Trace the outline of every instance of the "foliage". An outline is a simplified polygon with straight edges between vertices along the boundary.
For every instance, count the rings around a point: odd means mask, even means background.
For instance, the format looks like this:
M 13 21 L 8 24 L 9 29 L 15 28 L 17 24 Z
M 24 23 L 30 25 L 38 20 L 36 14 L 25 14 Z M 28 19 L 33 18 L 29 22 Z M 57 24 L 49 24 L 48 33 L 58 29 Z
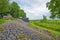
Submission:
M 21 9 L 20 8 L 16 2 L 12 2 L 11 5 L 11 9 L 10 13 L 14 18 L 18 18 L 22 16 L 22 17 L 26 17 L 26 13 Z
M 37 21 L 30 21 L 29 23 L 33 26 L 38 28 L 42 28 L 43 29 L 48 30 L 55 33 L 56 35 L 56 33 L 60 35 L 59 32 L 60 34 L 60 20 L 48 20 L 44 22 L 45 21 L 41 22 L 40 20 L 35 20 Z
M 25 37 L 25 35 L 21 34 L 20 33 L 18 37 L 21 39 L 24 39 Z
M 51 0 L 51 1 L 47 3 L 47 6 L 51 13 L 50 19 L 51 18 L 56 18 L 54 17 L 60 18 L 60 0 Z
M 45 20 L 47 20 L 46 16 L 43 15 L 43 20 L 47 21 Z
M 7 0 L 0 0 L 0 15 L 6 15 L 9 11 L 9 1 Z
M 31 38 L 30 35 L 27 35 L 27 36 L 23 34 L 19 34 L 18 37 L 18 38 L 22 39 L 26 38 L 30 39 Z
M 16 2 L 12 2 L 11 5 L 11 9 L 10 13 L 14 18 L 18 18 L 19 16 L 19 12 L 20 8 Z
M 21 8 L 19 12 L 20 17 L 26 18 L 26 14 Z
M 0 18 L 4 16 L 5 15 L 11 14 L 13 16 L 11 17 L 17 18 L 21 17 L 21 16 L 25 18 L 26 17 L 26 13 L 21 9 L 20 9 L 19 5 L 15 2 L 9 3 L 9 0 L 0 0 Z

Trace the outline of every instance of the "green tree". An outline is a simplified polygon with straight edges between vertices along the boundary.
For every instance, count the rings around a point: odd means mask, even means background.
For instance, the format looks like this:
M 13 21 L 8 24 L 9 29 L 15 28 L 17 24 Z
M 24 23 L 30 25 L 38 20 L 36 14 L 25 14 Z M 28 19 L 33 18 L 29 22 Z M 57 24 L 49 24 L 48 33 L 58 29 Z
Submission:
M 46 16 L 43 15 L 43 20 L 47 20 Z
M 16 2 L 12 2 L 10 8 L 10 13 L 14 18 L 18 18 L 19 16 L 19 14 L 20 8 Z
M 26 13 L 21 9 L 19 15 L 21 16 L 19 17 L 26 18 Z
M 0 0 L 0 17 L 3 17 L 3 15 L 7 15 L 9 11 L 9 0 Z
M 20 9 L 19 5 L 15 2 L 12 2 L 10 8 L 10 13 L 14 18 L 25 17 L 26 17 L 26 13 L 21 9 Z
M 60 18 L 60 0 L 51 0 L 51 1 L 47 3 L 47 6 L 51 13 L 50 19 L 51 18 L 56 18 L 54 17 Z

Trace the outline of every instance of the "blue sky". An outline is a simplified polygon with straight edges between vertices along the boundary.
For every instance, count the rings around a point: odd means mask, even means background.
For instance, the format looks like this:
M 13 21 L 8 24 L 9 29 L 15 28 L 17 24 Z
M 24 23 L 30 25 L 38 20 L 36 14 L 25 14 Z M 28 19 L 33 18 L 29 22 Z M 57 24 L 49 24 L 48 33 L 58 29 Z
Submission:
M 21 9 L 22 9 L 26 12 L 26 16 L 30 19 L 42 19 L 44 14 L 46 16 L 47 16 L 48 19 L 50 15 L 49 9 L 48 11 L 48 8 L 46 8 L 46 3 L 50 1 L 51 0 L 11 0 L 10 2 L 14 1 L 17 2 Z

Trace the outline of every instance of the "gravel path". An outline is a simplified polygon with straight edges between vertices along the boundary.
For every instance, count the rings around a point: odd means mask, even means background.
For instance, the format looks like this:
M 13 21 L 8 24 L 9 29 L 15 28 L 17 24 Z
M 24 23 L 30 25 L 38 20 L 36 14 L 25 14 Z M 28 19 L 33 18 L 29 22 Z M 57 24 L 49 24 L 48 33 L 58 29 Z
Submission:
M 58 39 L 53 38 L 50 36 L 45 34 L 44 35 L 42 31 L 42 33 L 39 31 L 31 27 L 25 22 L 21 20 L 16 20 L 12 21 L 8 21 L 3 24 L 2 23 L 3 27 L 5 27 L 4 31 L 0 32 L 0 40 L 60 40 Z

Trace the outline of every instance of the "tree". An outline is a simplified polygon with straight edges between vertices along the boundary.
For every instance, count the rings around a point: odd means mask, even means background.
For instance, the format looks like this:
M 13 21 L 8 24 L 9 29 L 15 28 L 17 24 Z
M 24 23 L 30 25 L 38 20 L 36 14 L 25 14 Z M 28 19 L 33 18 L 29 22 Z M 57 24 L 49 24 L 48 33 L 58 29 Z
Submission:
M 47 6 L 51 13 L 51 14 L 50 18 L 57 18 L 55 17 L 60 18 L 60 0 L 52 0 L 45 5 Z
M 3 15 L 7 15 L 9 11 L 9 0 L 0 0 L 0 17 L 3 17 Z
M 11 17 L 17 18 L 22 17 L 26 17 L 26 13 L 21 9 L 20 8 L 16 2 L 12 2 L 11 4 L 10 11 L 11 9 L 10 14 L 13 16 Z
M 46 16 L 43 15 L 43 20 L 47 20 Z
M 12 2 L 11 5 L 10 9 L 10 13 L 14 18 L 18 18 L 19 16 L 19 14 L 20 8 L 16 2 Z
M 19 17 L 26 18 L 26 13 L 21 9 L 19 15 L 21 16 Z

